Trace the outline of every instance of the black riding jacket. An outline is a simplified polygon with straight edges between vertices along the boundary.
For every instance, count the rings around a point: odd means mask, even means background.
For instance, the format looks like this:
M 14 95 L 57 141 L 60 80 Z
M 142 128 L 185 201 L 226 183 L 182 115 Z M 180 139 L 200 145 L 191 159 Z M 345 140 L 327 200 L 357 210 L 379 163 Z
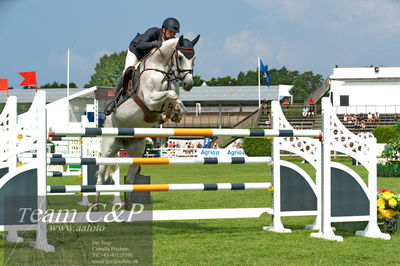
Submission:
M 145 32 L 146 33 L 140 34 L 138 33 L 131 42 L 129 46 L 129 51 L 130 51 L 135 54 L 138 60 L 139 60 L 145 56 L 154 46 L 153 40 L 154 41 L 161 41 L 162 39 L 162 31 L 160 28 L 154 27 L 149 29 Z

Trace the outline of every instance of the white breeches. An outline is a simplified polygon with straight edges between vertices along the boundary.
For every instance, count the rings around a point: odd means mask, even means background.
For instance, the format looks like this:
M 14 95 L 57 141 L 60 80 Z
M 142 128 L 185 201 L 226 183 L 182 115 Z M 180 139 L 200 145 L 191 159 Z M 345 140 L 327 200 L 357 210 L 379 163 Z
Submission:
M 125 61 L 125 66 L 123 71 L 124 73 L 127 68 L 136 64 L 138 60 L 135 54 L 134 54 L 128 50 L 127 53 L 127 55 Z

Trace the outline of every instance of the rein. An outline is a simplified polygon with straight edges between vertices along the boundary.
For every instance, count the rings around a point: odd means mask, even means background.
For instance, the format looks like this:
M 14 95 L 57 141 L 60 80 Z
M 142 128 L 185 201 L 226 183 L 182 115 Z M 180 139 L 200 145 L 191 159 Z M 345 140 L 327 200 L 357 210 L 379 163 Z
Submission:
M 172 60 L 167 60 L 166 58 L 159 48 L 156 49 L 155 52 L 158 50 L 166 62 L 171 62 L 168 67 L 168 70 L 166 71 L 155 68 L 146 68 L 145 64 L 146 60 L 143 60 L 143 69 L 140 73 L 138 79 L 140 79 L 141 75 L 146 71 L 155 71 L 164 74 L 164 78 L 161 80 L 161 84 L 162 83 L 166 81 L 168 82 L 167 87 L 168 91 L 170 88 L 170 82 L 175 81 L 180 81 L 184 80 L 187 75 L 193 73 L 193 69 L 181 69 L 179 66 L 177 50 L 178 52 L 178 45 L 175 49 L 174 53 L 172 54 L 171 59 L 175 56 L 175 63 L 177 71 L 180 74 L 186 72 L 183 77 L 175 75 L 175 73 L 172 69 L 173 67 Z

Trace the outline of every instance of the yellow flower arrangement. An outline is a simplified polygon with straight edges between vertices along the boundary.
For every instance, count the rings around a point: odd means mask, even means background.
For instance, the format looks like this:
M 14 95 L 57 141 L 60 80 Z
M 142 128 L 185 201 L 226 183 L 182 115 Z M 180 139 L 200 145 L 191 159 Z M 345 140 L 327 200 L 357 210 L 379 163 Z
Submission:
M 378 192 L 377 197 L 377 203 L 378 219 L 389 218 L 393 218 L 396 214 L 400 212 L 400 196 L 396 194 L 392 191 L 388 191 L 383 189 Z
M 378 225 L 382 225 L 385 231 L 391 234 L 395 232 L 397 228 L 397 221 L 400 216 L 400 196 L 396 194 L 392 191 L 388 191 L 383 189 L 378 191 L 377 198 L 377 211 Z

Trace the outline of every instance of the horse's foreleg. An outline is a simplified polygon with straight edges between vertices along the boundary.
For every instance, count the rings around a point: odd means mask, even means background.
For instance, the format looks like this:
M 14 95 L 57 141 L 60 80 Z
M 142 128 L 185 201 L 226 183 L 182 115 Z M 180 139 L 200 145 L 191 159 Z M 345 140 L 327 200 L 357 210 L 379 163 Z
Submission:
M 160 91 L 148 93 L 147 95 L 144 95 L 144 99 L 143 99 L 145 103 L 149 108 L 151 110 L 158 110 L 163 104 L 167 102 L 171 102 L 174 106 L 176 102 L 178 98 L 178 97 L 175 91 L 171 90 L 167 90 L 169 91 Z
M 140 139 L 125 140 L 123 143 L 124 148 L 128 153 L 130 157 L 142 157 L 145 151 L 145 143 L 146 143 L 144 138 Z M 133 184 L 134 182 L 135 176 L 137 173 L 140 166 L 138 165 L 130 165 L 129 169 L 128 170 L 126 182 L 128 184 Z M 129 210 L 131 206 L 132 192 L 128 192 L 126 193 L 125 202 L 125 208 Z
M 187 109 L 184 105 L 182 101 L 179 99 L 177 99 L 176 104 L 175 104 L 173 113 L 171 117 L 171 121 L 177 123 L 179 123 L 183 117 L 186 112 L 187 114 Z

